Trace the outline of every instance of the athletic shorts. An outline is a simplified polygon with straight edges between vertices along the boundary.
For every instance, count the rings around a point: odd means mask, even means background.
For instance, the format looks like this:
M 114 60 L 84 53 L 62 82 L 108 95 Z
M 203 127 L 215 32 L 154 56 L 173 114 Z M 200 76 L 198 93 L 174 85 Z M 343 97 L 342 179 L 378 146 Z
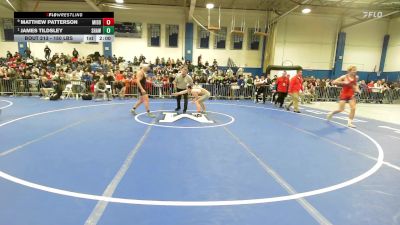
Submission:
M 339 100 L 340 99 L 342 101 L 346 101 L 347 103 L 355 98 L 353 97 L 355 96 L 340 96 Z
M 199 102 L 203 102 L 208 99 L 210 98 L 210 94 L 206 94 L 202 96 L 198 99 Z
M 140 90 L 141 89 L 138 89 L 139 93 L 140 96 L 144 96 Z M 146 92 L 145 96 L 146 95 L 148 95 L 149 94 L 147 89 L 145 88 L 144 89 Z

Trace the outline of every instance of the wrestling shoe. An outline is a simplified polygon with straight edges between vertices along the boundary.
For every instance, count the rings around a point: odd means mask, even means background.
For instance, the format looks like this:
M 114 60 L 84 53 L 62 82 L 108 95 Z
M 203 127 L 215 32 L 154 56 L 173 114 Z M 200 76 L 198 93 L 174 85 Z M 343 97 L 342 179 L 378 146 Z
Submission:
M 356 126 L 354 124 L 350 123 L 348 123 L 347 126 L 351 128 L 356 128 Z
M 149 112 L 148 111 L 147 116 L 150 118 L 155 118 L 156 117 L 153 113 Z
M 333 113 L 329 113 L 326 118 L 328 121 L 332 120 L 333 116 Z

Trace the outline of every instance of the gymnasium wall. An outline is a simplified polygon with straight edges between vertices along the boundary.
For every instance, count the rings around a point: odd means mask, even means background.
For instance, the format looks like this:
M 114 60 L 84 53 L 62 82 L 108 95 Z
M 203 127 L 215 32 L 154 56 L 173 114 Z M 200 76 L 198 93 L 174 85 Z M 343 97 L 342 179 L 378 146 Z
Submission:
M 388 30 L 389 20 L 384 18 L 379 20 L 373 21 L 366 23 L 353 26 L 343 30 L 343 32 L 346 32 L 346 42 L 343 63 L 343 68 L 344 72 L 348 66 L 353 65 L 357 66 L 358 70 L 367 72 L 378 71 L 380 62 L 382 48 L 384 36 L 386 35 Z
M 307 76 L 313 76 L 319 78 L 331 78 L 334 59 L 334 53 L 336 49 L 336 41 L 339 26 L 342 21 L 337 17 L 318 15 L 300 15 L 292 14 L 279 21 L 277 29 L 277 35 L 275 44 L 274 63 L 278 65 L 301 65 L 304 69 L 303 74 Z M 370 80 L 373 79 L 380 79 L 397 80 L 400 75 L 400 64 L 399 60 L 400 50 L 400 18 L 391 20 L 383 19 L 354 26 L 343 30 L 346 34 L 346 42 L 342 69 L 344 74 L 349 65 L 354 65 L 358 66 L 360 79 Z M 374 67 L 378 72 L 382 48 L 383 40 L 386 34 L 390 34 L 390 39 L 384 72 L 379 78 L 374 71 Z M 348 20 L 343 22 L 346 24 L 353 22 Z
M 389 72 L 400 71 L 400 17 L 397 18 L 393 19 L 392 19 L 389 24 L 389 29 L 388 33 L 390 36 L 387 55 L 385 63 L 385 67 L 384 72 Z
M 338 18 L 329 16 L 318 15 L 290 15 L 279 21 L 277 29 L 277 33 L 275 47 L 274 64 L 279 65 L 301 65 L 304 69 L 315 70 L 330 70 L 333 66 L 333 59 L 336 41 L 338 22 Z
M 313 70 L 317 71 L 332 70 L 334 58 L 334 53 L 336 46 L 338 27 L 342 21 L 337 17 L 318 15 L 290 15 L 281 20 L 278 24 L 275 48 L 274 63 L 280 65 L 292 65 L 300 65 L 304 68 L 311 71 Z M 381 54 L 383 39 L 388 30 L 389 20 L 385 19 L 379 20 L 358 25 L 343 30 L 346 34 L 346 42 L 342 69 L 345 70 L 350 65 L 356 65 L 360 71 L 370 72 L 374 70 L 374 66 L 378 71 Z M 344 21 L 346 25 L 352 21 Z

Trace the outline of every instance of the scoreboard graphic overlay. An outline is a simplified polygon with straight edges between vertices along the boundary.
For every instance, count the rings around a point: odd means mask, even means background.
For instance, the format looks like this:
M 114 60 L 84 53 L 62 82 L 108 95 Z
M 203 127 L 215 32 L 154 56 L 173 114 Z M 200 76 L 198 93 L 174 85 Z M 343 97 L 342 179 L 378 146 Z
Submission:
M 32 42 L 112 42 L 114 39 L 114 12 L 14 12 L 14 41 L 25 42 L 27 41 Z

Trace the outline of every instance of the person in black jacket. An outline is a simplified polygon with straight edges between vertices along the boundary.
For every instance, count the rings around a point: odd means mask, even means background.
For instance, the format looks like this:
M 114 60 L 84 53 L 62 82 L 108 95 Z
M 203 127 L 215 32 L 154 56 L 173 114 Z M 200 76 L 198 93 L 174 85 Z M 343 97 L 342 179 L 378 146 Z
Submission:
M 74 47 L 74 49 L 72 53 L 73 57 L 76 58 L 80 55 L 79 54 L 78 52 Z
M 53 81 L 53 85 L 54 91 L 50 97 L 50 100 L 59 100 L 62 95 L 62 89 L 58 81 L 54 80 Z
M 10 51 L 7 51 L 6 58 L 9 59 L 13 57 L 13 56 Z
M 30 58 L 31 56 L 31 51 L 29 47 L 27 47 L 24 52 L 27 58 Z
M 46 45 L 45 49 L 44 47 L 45 56 L 46 60 L 49 60 L 50 59 L 51 49 Z

